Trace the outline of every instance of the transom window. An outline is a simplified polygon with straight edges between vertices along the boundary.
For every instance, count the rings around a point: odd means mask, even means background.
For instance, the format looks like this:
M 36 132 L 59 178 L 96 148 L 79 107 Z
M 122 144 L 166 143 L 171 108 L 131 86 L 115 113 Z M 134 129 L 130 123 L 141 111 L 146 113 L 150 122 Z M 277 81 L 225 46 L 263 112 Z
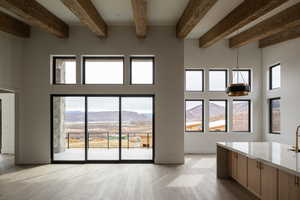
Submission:
M 83 60 L 83 83 L 86 84 L 123 84 L 123 78 L 124 58 L 122 57 L 84 57 Z
M 53 79 L 52 83 L 55 84 L 76 84 L 76 57 L 74 56 L 63 56 L 65 57 L 60 56 L 56 56 L 52 58 L 53 60 Z
M 278 64 L 277 65 L 270 67 L 270 79 L 269 77 L 270 81 L 270 90 L 276 89 L 281 87 L 281 66 L 282 65 Z
M 202 69 L 186 69 L 185 72 L 185 90 L 188 91 L 198 91 L 203 92 L 204 80 L 204 74 Z
M 130 70 L 131 71 L 130 82 L 132 84 L 154 84 L 154 57 L 131 57 L 131 61 Z
M 209 71 L 209 91 L 225 91 L 227 86 L 227 70 L 224 70 L 212 69 L 210 70 Z
M 234 84 L 239 83 L 243 83 L 248 85 L 251 86 L 251 70 L 245 69 L 236 69 L 232 70 L 233 85 Z

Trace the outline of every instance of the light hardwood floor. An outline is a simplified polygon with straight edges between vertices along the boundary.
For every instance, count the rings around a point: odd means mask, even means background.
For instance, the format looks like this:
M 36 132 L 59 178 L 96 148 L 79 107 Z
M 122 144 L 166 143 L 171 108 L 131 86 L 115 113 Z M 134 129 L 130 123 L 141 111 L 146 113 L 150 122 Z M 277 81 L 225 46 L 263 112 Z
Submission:
M 216 159 L 214 155 L 187 155 L 185 165 L 173 166 L 146 164 L 96 164 L 74 165 L 47 165 L 23 168 L 15 168 L 4 174 L 0 175 L 0 200 L 104 200 L 208 200 L 240 200 L 257 199 L 234 181 L 226 180 L 220 180 L 216 179 Z

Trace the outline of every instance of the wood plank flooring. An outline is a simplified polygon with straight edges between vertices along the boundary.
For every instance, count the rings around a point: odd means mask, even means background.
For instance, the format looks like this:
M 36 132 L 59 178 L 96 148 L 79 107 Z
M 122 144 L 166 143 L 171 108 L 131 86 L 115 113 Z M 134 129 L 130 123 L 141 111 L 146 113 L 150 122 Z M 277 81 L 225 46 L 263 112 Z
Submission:
M 48 165 L 29 167 L 13 168 L 8 172 L 0 175 L 0 200 L 104 200 L 197 200 L 248 200 L 256 198 L 235 182 L 228 180 L 222 180 L 216 179 L 216 160 L 215 155 L 187 155 L 185 165 L 176 166 L 145 164 L 95 164 L 73 165 Z

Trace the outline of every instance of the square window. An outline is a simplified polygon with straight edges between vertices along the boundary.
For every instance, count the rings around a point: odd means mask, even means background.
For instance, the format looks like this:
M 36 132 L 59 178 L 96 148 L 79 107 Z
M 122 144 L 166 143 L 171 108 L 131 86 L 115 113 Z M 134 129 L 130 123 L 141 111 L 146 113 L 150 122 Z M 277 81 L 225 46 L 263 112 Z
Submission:
M 270 129 L 270 133 L 276 134 L 280 134 L 280 98 L 269 99 L 269 111 Z
M 185 131 L 188 132 L 203 132 L 204 130 L 203 117 L 204 119 L 204 105 L 203 100 L 186 100 L 185 103 Z
M 227 86 L 227 70 L 210 70 L 209 73 L 209 91 L 225 91 Z
M 250 70 L 242 69 L 234 69 L 233 71 L 232 69 L 233 82 L 232 82 L 233 84 L 242 83 L 246 84 L 250 86 L 251 86 L 251 72 Z
M 270 90 L 280 88 L 281 86 L 281 65 L 280 64 L 270 67 Z
M 227 132 L 227 100 L 210 100 L 209 103 L 209 131 L 212 132 Z
M 188 91 L 203 91 L 204 80 L 203 75 L 204 75 L 203 70 L 199 69 L 186 69 L 185 72 L 185 84 L 186 82 L 185 90 Z
M 145 58 L 139 57 L 132 57 L 131 60 L 131 84 L 154 84 L 154 58 L 152 57 Z
M 76 84 L 76 57 L 53 57 L 53 84 Z
M 232 131 L 237 132 L 250 132 L 251 130 L 251 101 L 249 100 L 233 100 L 233 116 Z
M 124 58 L 122 57 L 84 57 L 83 59 L 84 71 L 84 77 L 83 75 L 84 81 L 83 79 L 84 84 L 123 84 L 123 78 Z

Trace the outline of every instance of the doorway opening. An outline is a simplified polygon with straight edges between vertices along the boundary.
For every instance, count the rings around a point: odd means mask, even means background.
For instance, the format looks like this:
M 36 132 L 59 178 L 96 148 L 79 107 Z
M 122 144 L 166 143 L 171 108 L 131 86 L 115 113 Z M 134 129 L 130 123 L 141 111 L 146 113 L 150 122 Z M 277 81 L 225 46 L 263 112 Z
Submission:
M 114 162 L 118 163 L 123 162 L 148 163 L 152 163 L 154 159 L 154 95 L 51 95 L 51 159 L 52 163 L 61 163 Z

